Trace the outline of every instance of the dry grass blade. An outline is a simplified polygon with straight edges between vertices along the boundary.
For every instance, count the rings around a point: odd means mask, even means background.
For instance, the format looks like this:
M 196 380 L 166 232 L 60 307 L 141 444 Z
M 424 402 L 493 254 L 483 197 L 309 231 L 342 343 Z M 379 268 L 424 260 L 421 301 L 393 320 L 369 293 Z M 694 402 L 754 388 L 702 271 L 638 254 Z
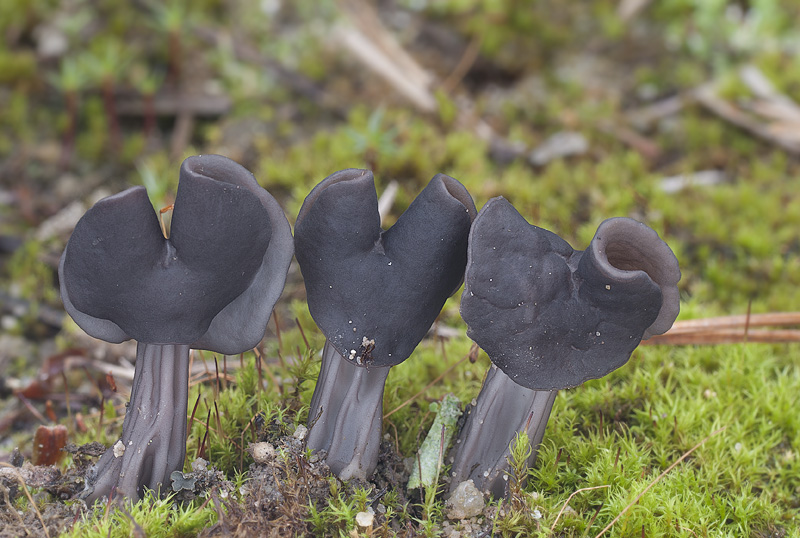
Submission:
M 449 367 L 443 372 L 419 391 L 397 407 L 383 416 L 384 420 L 401 409 L 408 405 L 424 393 L 431 387 L 437 383 L 458 366 L 470 357 L 467 355 L 459 360 Z
M 601 131 L 614 137 L 636 151 L 643 157 L 648 160 L 656 160 L 661 156 L 662 151 L 658 144 L 633 130 L 621 125 L 616 125 L 609 121 L 602 121 L 597 124 L 597 128 Z
M 433 81 L 433 76 L 420 65 L 403 47 L 394 36 L 392 32 L 384 25 L 373 3 L 363 0 L 339 0 L 337 4 L 343 14 L 353 22 L 375 45 L 379 50 L 383 52 L 414 85 L 428 89 Z
M 482 37 L 474 37 L 467 46 L 458 63 L 450 74 L 440 85 L 440 89 L 446 93 L 450 93 L 454 90 L 469 71 L 477 59 L 482 41 Z
M 395 180 L 391 180 L 384 190 L 378 200 L 378 211 L 380 218 L 380 223 L 383 228 L 386 224 L 387 218 L 396 198 L 396 196 L 399 190 L 399 183 Z
M 51 538 L 49 532 L 41 514 L 32 497 L 23 478 L 13 465 L 4 462 L 0 462 L 0 467 L 5 467 L 11 469 L 12 473 L 20 484 L 31 506 L 35 512 L 42 526 L 44 534 L 47 538 Z
M 430 88 L 433 81 L 431 76 L 408 54 L 381 22 L 373 7 L 363 0 L 340 0 L 339 6 L 346 22 L 334 29 L 333 36 L 335 41 L 374 73 L 389 83 L 394 90 L 412 103 L 422 112 L 430 113 L 436 110 L 436 100 Z
M 49 424 L 48 420 L 39 412 L 21 392 L 14 393 L 19 400 L 32 415 L 44 425 Z
M 710 439 L 727 429 L 727 425 L 714 431 L 686 452 L 666 469 L 657 477 L 651 482 L 603 529 L 595 538 L 600 538 L 634 505 L 656 484 L 673 469 Z
M 753 104 L 753 110 L 766 118 L 794 124 L 800 123 L 800 107 L 788 96 L 779 92 L 765 74 L 755 65 L 750 64 L 743 67 L 739 70 L 739 76 L 741 80 L 760 101 Z
M 564 503 L 553 523 L 551 528 L 555 528 L 555 527 L 563 513 L 566 509 L 573 497 L 579 493 L 586 491 L 596 490 L 599 489 L 610 488 L 610 485 L 599 485 L 601 486 L 588 487 L 579 489 L 573 492 Z
M 695 95 L 698 102 L 707 109 L 726 121 L 764 140 L 773 144 L 794 155 L 800 154 L 800 142 L 796 140 L 794 136 L 787 136 L 776 131 L 773 125 L 769 122 L 745 112 L 731 103 L 719 97 L 711 86 L 703 86 L 697 90 Z
M 686 105 L 690 103 L 694 100 L 694 96 L 690 92 L 677 94 L 643 107 L 627 112 L 625 115 L 626 120 L 632 125 L 638 129 L 646 128 L 652 124 L 667 117 L 675 115 L 682 111 Z

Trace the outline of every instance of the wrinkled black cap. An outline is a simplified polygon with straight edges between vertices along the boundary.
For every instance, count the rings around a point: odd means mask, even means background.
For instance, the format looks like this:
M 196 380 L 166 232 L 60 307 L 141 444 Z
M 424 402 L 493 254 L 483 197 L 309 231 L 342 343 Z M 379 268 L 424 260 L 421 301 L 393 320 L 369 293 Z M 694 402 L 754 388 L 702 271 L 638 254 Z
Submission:
M 490 199 L 475 220 L 470 236 L 465 290 L 462 297 L 461 313 L 469 328 L 468 335 L 480 345 L 499 368 L 518 384 L 534 390 L 550 390 L 574 387 L 589 379 L 599 378 L 625 364 L 642 338 L 665 332 L 677 317 L 679 306 L 677 285 L 680 275 L 677 258 L 652 229 L 632 219 L 616 218 L 602 222 L 586 252 L 575 251 L 556 234 L 529 224 L 504 198 Z
M 295 225 L 296 254 L 305 282 L 310 312 L 329 341 L 342 356 L 364 366 L 392 366 L 406 359 L 425 335 L 449 296 L 457 290 L 463 279 L 469 230 L 476 211 L 470 195 L 458 181 L 443 174 L 436 175 L 388 231 L 381 230 L 373 174 L 367 170 L 348 169 L 333 174 L 316 186 L 305 199 Z
M 223 353 L 238 353 L 255 346 L 262 337 L 272 309 L 283 288 L 293 248 L 289 224 L 279 206 L 246 169 L 221 155 L 188 157 L 183 163 L 173 211 L 170 238 L 164 239 L 157 216 L 143 187 L 135 187 L 99 201 L 79 221 L 63 254 L 59 269 L 63 302 L 67 311 L 88 334 L 112 342 L 119 342 L 129 338 L 145 343 L 182 344 Z

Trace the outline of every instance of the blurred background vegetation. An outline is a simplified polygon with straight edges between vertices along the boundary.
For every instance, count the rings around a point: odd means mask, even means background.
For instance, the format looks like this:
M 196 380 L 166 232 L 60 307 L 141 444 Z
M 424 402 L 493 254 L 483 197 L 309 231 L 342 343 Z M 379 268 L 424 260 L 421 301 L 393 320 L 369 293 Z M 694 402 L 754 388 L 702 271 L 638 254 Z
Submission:
M 352 166 L 374 169 L 380 194 L 392 181 L 399 185 L 386 225 L 391 224 L 435 173 L 443 172 L 463 182 L 480 208 L 491 196 L 506 196 L 530 222 L 558 233 L 578 249 L 585 247 L 602 219 L 630 215 L 656 229 L 675 251 L 682 266 L 682 319 L 721 315 L 800 310 L 800 2 L 772 0 L 600 0 L 592 2 L 545 0 L 294 0 L 5 0 L 0 3 L 0 369 L 0 459 L 8 459 L 13 447 L 29 447 L 34 422 L 15 395 L 33 379 L 44 362 L 68 348 L 93 349 L 61 315 L 55 267 L 72 227 L 94 200 L 133 185 L 145 185 L 157 210 L 172 204 L 180 161 L 190 154 L 220 153 L 242 163 L 281 202 L 292 224 L 307 191 L 331 172 Z M 726 381 L 739 388 L 726 401 L 742 405 L 757 391 L 798 393 L 797 345 L 645 350 L 638 361 L 657 373 L 623 372 L 557 400 L 568 418 L 551 422 L 557 434 L 539 458 L 558 470 L 560 449 L 568 448 L 580 409 L 615 417 L 614 404 L 627 409 L 622 423 L 684 393 L 686 405 L 702 406 L 716 369 L 733 369 Z M 677 492 L 704 485 L 677 485 L 661 493 L 675 536 L 784 536 L 797 530 L 798 495 L 798 412 L 790 406 L 772 419 L 779 432 L 757 447 L 748 479 L 719 483 L 717 496 L 731 495 L 728 513 L 713 492 L 699 493 L 690 512 L 668 509 Z M 463 334 L 445 344 L 423 344 L 416 365 L 399 367 L 388 383 L 386 411 L 400 405 L 448 367 L 440 352 L 450 348 L 451 363 L 469 350 L 454 297 L 439 320 Z M 431 419 L 426 404 L 450 390 L 468 402 L 476 393 L 488 361 L 484 355 L 477 364 L 465 364 L 389 421 L 402 456 L 410 456 Z M 580 467 L 573 475 L 539 476 L 528 489 L 552 496 L 537 502 L 545 517 L 509 523 L 495 532 L 542 532 L 589 471 Z M 622 508 L 652 470 L 660 471 L 694 443 L 677 442 L 660 455 L 652 453 L 654 431 L 610 440 L 606 449 L 619 456 L 615 443 L 631 443 L 644 460 L 619 494 Z M 294 265 L 278 310 L 290 351 L 302 342 L 294 317 L 317 349 L 321 340 L 306 310 L 300 273 Z M 613 504 L 587 501 L 560 523 L 561 536 L 595 535 L 615 516 Z M 735 408 L 699 423 L 674 404 L 675 420 L 695 442 L 744 412 Z M 666 533 L 649 512 L 613 536 Z M 75 392 L 85 391 L 84 414 L 105 404 L 71 376 Z M 741 423 L 743 439 L 765 425 L 755 417 Z M 759 386 L 741 375 L 751 367 L 762 374 Z M 244 472 L 232 454 L 226 472 Z M 65 420 L 67 411 L 56 404 L 55 420 Z M 686 365 L 685 374 L 672 374 L 676 363 Z M 675 376 L 685 376 L 685 388 L 675 387 Z M 346 535 L 353 523 L 333 525 Z M 584 452 L 586 466 L 600 456 Z M 242 428 L 253 414 L 235 418 Z

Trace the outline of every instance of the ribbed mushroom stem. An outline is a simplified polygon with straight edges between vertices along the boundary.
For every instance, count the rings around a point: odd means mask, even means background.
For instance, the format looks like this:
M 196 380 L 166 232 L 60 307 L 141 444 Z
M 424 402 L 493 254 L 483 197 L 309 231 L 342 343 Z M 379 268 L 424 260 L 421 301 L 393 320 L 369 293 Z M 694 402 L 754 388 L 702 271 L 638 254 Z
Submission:
M 499 498 L 505 497 L 510 477 L 509 446 L 516 439 L 516 432 L 527 431 L 532 451 L 528 463 L 529 468 L 535 462 L 539 445 L 543 437 L 557 391 L 540 391 L 528 389 L 516 383 L 496 366 L 491 366 L 475 404 L 472 409 L 458 437 L 452 458 L 451 479 L 451 492 L 463 481 L 471 479 L 479 490 Z
M 311 402 L 309 414 L 309 432 L 306 447 L 316 451 L 326 450 L 326 461 L 332 472 L 344 480 L 356 478 L 363 479 L 372 474 L 377 465 L 381 438 L 384 388 L 390 367 L 372 368 L 357 366 L 342 357 L 327 341 L 323 349 L 321 369 Z
M 108 449 L 99 460 L 93 472 L 89 475 L 84 495 L 88 502 L 107 496 L 115 489 L 115 494 L 134 499 L 142 497 L 144 486 L 155 491 L 160 485 L 169 486 L 171 472 L 182 469 L 186 450 L 189 349 L 188 345 L 163 345 L 138 343 L 137 358 L 131 397 L 123 424 L 123 431 L 120 443 Z

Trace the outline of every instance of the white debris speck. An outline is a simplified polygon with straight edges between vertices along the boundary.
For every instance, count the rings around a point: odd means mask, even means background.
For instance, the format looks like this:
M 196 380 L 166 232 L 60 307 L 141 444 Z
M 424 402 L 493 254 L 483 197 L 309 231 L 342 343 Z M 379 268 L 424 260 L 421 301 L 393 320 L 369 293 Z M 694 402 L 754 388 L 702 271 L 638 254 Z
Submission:
M 116 458 L 118 458 L 123 456 L 125 451 L 125 445 L 120 441 L 122 440 L 118 440 L 117 443 L 114 444 L 113 449 L 113 453 Z
M 595 334 L 595 335 L 599 337 L 601 334 L 598 330 Z
M 606 284 L 605 287 L 606 290 L 610 290 L 611 288 L 612 287 L 608 284 Z
M 372 526 L 374 521 L 374 510 L 369 506 L 367 511 L 357 513 L 355 518 L 357 526 L 364 528 L 368 528 Z
M 351 360 L 354 360 L 356 355 L 356 351 L 355 349 L 351 349 L 349 356 L 350 361 Z
M 743 446 L 741 442 L 737 442 L 734 446 L 734 451 L 739 452 L 742 450 Z
M 539 509 L 534 509 L 532 513 L 532 517 L 535 519 L 541 519 L 542 515 Z

